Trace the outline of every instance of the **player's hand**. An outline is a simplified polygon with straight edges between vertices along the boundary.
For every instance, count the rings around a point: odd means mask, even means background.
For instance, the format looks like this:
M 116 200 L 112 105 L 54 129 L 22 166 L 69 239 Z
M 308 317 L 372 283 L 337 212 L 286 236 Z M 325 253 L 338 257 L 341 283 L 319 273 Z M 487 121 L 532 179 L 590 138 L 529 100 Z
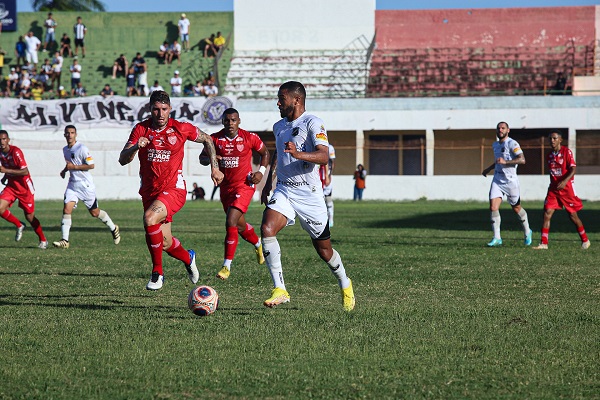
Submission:
M 0 173 L 5 173 L 6 171 L 6 170 L 0 163 Z
M 255 172 L 250 175 L 250 182 L 253 184 L 258 184 L 262 181 L 263 175 L 261 172 L 257 171 L 258 172 Z
M 64 179 L 66 175 L 66 169 L 67 168 L 63 169 L 60 173 L 61 178 L 63 178 Z
M 298 152 L 296 145 L 292 142 L 285 142 L 285 146 L 284 151 L 286 153 L 288 153 L 294 157 L 295 157 Z
M 224 175 L 218 168 L 212 168 L 211 177 L 214 184 L 216 186 L 221 185 L 219 184 L 223 181 Z
M 499 164 L 504 165 L 506 164 L 506 160 L 504 158 L 500 157 L 496 159 L 496 163 Z
M 143 148 L 147 146 L 150 142 L 150 141 L 148 138 L 144 137 L 140 137 L 137 142 L 138 148 Z
M 559 191 L 564 189 L 566 186 L 567 182 L 565 181 L 560 181 L 557 185 L 556 187 Z

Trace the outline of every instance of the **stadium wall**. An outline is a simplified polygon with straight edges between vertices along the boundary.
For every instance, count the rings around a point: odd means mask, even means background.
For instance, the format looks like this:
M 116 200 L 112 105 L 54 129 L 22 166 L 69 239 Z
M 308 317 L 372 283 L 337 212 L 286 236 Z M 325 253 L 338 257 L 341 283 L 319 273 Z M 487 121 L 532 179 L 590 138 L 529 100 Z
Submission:
M 491 177 L 484 178 L 477 173 L 472 175 L 434 175 L 434 160 L 439 165 L 435 168 L 470 162 L 457 153 L 452 152 L 441 158 L 435 155 L 435 132 L 469 131 L 484 132 L 493 140 L 495 124 L 501 120 L 507 121 L 515 129 L 547 129 L 560 127 L 569 131 L 569 146 L 575 150 L 577 131 L 600 130 L 600 97 L 547 96 L 543 97 L 526 97 L 407 99 L 369 99 L 307 100 L 307 110 L 323 119 L 331 137 L 346 137 L 359 145 L 356 149 L 339 152 L 337 163 L 353 166 L 360 162 L 369 167 L 367 152 L 360 148 L 360 138 L 368 136 L 370 132 L 394 132 L 412 130 L 427 132 L 427 176 L 381 175 L 368 175 L 364 199 L 394 200 L 415 200 L 420 198 L 454 200 L 486 200 Z M 89 146 L 96 163 L 93 173 L 100 199 L 136 199 L 139 186 L 137 160 L 125 167 L 118 165 L 118 156 L 129 135 L 129 128 L 88 128 L 79 130 L 79 140 Z M 66 182 L 58 176 L 64 165 L 61 148 L 66 144 L 61 129 L 54 131 L 10 130 L 12 144 L 23 148 L 37 191 L 37 199 L 62 199 Z M 272 124 L 280 118 L 274 99 L 270 101 L 252 100 L 239 100 L 234 106 L 240 111 L 243 128 L 260 133 L 264 137 L 271 137 Z M 212 186 L 207 167 L 201 167 L 197 161 L 202 146 L 189 142 L 183 171 L 189 185 L 195 181 L 209 193 Z M 521 175 L 523 201 L 542 200 L 545 195 L 549 178 L 542 175 Z M 579 196 L 587 200 L 600 200 L 599 175 L 578 174 L 575 179 Z M 352 199 L 353 178 L 347 170 L 334 176 L 334 197 L 340 199 Z M 216 132 L 220 128 L 216 126 L 208 132 Z

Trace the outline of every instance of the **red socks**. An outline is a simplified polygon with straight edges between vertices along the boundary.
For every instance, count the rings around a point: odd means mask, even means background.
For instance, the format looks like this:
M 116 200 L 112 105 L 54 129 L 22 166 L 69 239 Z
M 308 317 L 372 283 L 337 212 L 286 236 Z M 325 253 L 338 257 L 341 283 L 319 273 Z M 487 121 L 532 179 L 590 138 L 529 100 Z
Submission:
M 578 233 L 581 239 L 582 243 L 588 241 L 588 238 L 583 225 L 582 226 L 577 228 Z
M 233 260 L 238 243 L 238 230 L 236 226 L 232 227 L 226 227 L 226 236 L 224 246 L 225 249 L 224 254 L 224 258 L 228 260 Z
M 162 233 L 161 224 L 154 224 L 156 225 L 147 226 L 145 227 L 146 237 L 146 242 L 150 253 L 153 266 L 152 272 L 156 272 L 163 276 L 162 260 L 163 242 L 163 237 Z
M 252 245 L 256 245 L 259 241 L 259 239 L 253 228 L 253 226 L 247 223 L 246 226 L 246 230 L 240 233 L 240 234 L 244 240 L 252 244 Z
M 541 231 L 541 244 L 548 244 L 549 232 L 549 228 L 542 228 Z
M 21 227 L 21 223 L 18 218 L 16 218 L 7 208 L 0 216 L 1 217 L 7 221 L 13 224 L 17 227 Z
M 173 237 L 172 240 L 172 244 L 170 248 L 165 250 L 170 256 L 176 259 L 181 261 L 187 265 L 189 265 L 191 261 L 190 256 L 187 250 L 182 246 L 180 242 L 177 238 Z

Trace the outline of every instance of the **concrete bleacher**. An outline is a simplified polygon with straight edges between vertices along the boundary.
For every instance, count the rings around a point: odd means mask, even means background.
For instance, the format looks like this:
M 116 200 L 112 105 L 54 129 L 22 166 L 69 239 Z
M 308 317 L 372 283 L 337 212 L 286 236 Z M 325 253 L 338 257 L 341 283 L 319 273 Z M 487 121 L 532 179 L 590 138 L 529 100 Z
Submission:
M 266 51 L 235 51 L 233 55 L 225 86 L 225 92 L 241 98 L 273 98 L 277 96 L 277 90 L 283 82 L 291 80 L 301 81 L 305 85 L 308 95 L 312 98 L 335 98 L 340 97 L 349 98 L 364 97 L 368 73 L 367 49 L 363 48 L 348 48 L 340 50 L 304 50 L 284 51 L 280 50 Z
M 398 97 L 456 95 L 466 95 L 471 96 L 490 95 L 545 94 L 552 89 L 559 71 L 570 77 L 574 70 L 593 69 L 594 42 L 588 46 L 567 44 L 562 46 L 546 47 L 445 48 L 407 49 L 393 49 L 375 50 L 372 58 L 368 89 L 368 97 Z
M 81 16 L 88 30 L 85 40 L 86 58 L 79 52 L 78 60 L 82 66 L 82 82 L 89 95 L 98 94 L 107 82 L 119 94 L 125 94 L 126 85 L 125 78 L 121 75 L 115 80 L 111 79 L 114 60 L 121 54 L 125 54 L 129 62 L 140 52 L 146 61 L 148 68 L 147 80 L 150 86 L 156 80 L 170 93 L 169 81 L 175 70 L 178 69 L 185 85 L 201 80 L 210 72 L 216 73 L 218 77 L 225 77 L 229 68 L 232 44 L 228 42 L 228 49 L 222 53 L 216 72 L 213 58 L 203 58 L 203 50 L 198 45 L 201 39 L 205 38 L 218 31 L 232 40 L 233 24 L 233 12 L 185 12 L 191 23 L 190 46 L 196 46 L 189 52 L 182 53 L 180 66 L 175 59 L 171 65 L 166 65 L 157 59 L 156 54 L 159 46 L 166 40 L 171 43 L 178 38 L 177 22 L 181 13 L 124 13 L 66 12 L 54 11 L 54 17 L 58 23 L 56 34 L 58 40 L 66 31 L 74 46 L 73 29 L 77 16 Z M 18 13 L 18 32 L 2 32 L 0 45 L 6 51 L 5 66 L 15 66 L 14 45 L 20 35 L 25 35 L 30 29 L 43 42 L 45 31 L 42 24 L 46 18 L 47 12 L 35 12 L 31 13 Z M 72 58 L 66 56 L 60 83 L 70 89 L 70 75 L 68 68 L 72 63 Z M 40 50 L 38 54 L 42 65 L 44 58 L 51 58 L 52 52 L 45 53 Z M 4 73 L 9 69 L 5 68 Z

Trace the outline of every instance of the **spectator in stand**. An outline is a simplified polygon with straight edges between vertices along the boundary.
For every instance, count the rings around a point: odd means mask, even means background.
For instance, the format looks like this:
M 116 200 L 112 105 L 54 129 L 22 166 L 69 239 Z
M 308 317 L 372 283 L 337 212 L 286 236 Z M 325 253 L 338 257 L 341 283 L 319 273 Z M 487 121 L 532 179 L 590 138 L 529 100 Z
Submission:
M 114 92 L 108 83 L 107 83 L 99 94 L 104 98 L 109 97 L 114 95 Z
M 56 44 L 55 30 L 56 26 L 58 26 L 57 22 L 53 18 L 53 13 L 49 12 L 44 24 L 47 30 L 46 31 L 45 39 L 43 47 L 43 52 L 47 52 L 47 45 L 52 43 Z
M 172 92 L 172 96 L 177 97 L 181 96 L 182 92 L 182 83 L 183 83 L 182 79 L 179 75 L 179 71 L 177 70 L 175 71 L 174 72 L 174 77 L 170 79 L 170 84 L 172 89 L 171 94 Z
M 33 68 L 34 68 L 33 64 L 32 66 L 29 61 L 25 60 L 25 62 L 23 66 L 21 67 L 21 71 L 25 71 L 30 74 L 31 74 Z
M 18 89 L 19 79 L 19 75 L 16 70 L 17 69 L 13 67 L 11 70 L 10 74 L 8 76 L 8 90 L 11 92 L 16 93 Z
M 82 18 L 77 16 L 77 22 L 74 26 L 75 50 L 75 57 L 78 53 L 78 48 L 81 47 L 82 51 L 82 57 L 85 58 L 85 48 L 84 41 L 87 30 L 86 26 L 82 22 Z
M 215 51 L 215 55 L 217 55 L 226 43 L 226 39 L 222 36 L 221 32 L 217 32 L 217 34 L 215 38 L 214 39 L 213 43 Z
M 57 93 L 59 99 L 65 99 L 69 97 L 68 93 L 65 89 L 64 86 L 59 86 Z
M 135 70 L 134 66 L 131 66 L 128 73 L 127 78 L 127 95 L 128 97 L 133 96 L 137 96 L 138 94 L 135 85 L 136 81 Z
M 43 73 L 42 79 L 44 84 L 44 88 L 45 90 L 50 89 L 52 89 L 51 78 L 52 80 L 53 72 L 53 67 L 49 59 L 45 59 L 40 71 L 42 75 Z
M 25 63 L 26 59 L 26 54 L 27 46 L 24 40 L 23 36 L 19 36 L 19 38 L 15 45 L 16 66 L 21 66 L 21 62 Z
M 192 200 L 204 200 L 205 198 L 205 192 L 203 188 L 199 186 L 198 186 L 196 182 L 194 182 L 193 185 L 193 190 L 189 192 L 191 195 Z
M 31 95 L 31 81 L 29 77 L 29 75 L 26 71 L 22 71 L 22 76 L 19 89 L 19 96 L 17 97 L 24 99 L 30 99 Z
M 53 70 L 52 77 L 51 85 L 54 86 L 55 81 L 56 83 L 57 91 L 60 86 L 61 80 L 61 74 L 63 63 L 63 57 L 60 52 L 56 51 L 52 63 Z
M 558 95 L 562 95 L 566 94 L 566 86 L 567 82 L 562 72 L 558 72 L 556 82 L 553 88 L 553 94 Z
M 87 94 L 87 92 L 85 88 L 83 87 L 81 82 L 78 82 L 76 87 L 72 92 L 73 97 L 85 97 Z
M 37 101 L 41 101 L 43 97 L 44 90 L 42 82 L 37 82 L 35 83 L 34 83 L 32 88 L 31 91 L 31 96 L 32 100 Z
M 170 64 L 172 60 L 172 52 L 170 47 L 167 41 L 164 41 L 162 45 L 159 48 L 159 52 L 158 50 L 157 55 L 159 60 L 163 60 L 164 64 Z
M 201 81 L 197 81 L 195 86 L 193 88 L 193 94 L 195 97 L 204 96 L 204 86 L 202 82 Z
M 38 63 L 38 50 L 41 45 L 41 41 L 36 37 L 34 35 L 30 30 L 25 38 L 26 48 L 26 55 L 27 61 L 34 64 L 36 67 Z
M 70 57 L 74 56 L 73 55 L 71 45 L 71 40 L 67 33 L 63 33 L 63 35 L 60 42 L 61 42 L 61 47 L 60 52 L 61 56 L 65 57 L 67 55 Z
M 173 58 L 177 58 L 178 62 L 178 65 L 181 65 L 181 62 L 180 57 L 182 48 L 181 47 L 181 46 L 176 39 L 171 47 L 171 55 L 169 64 L 171 63 Z
M 214 45 L 215 34 L 211 34 L 209 38 L 207 38 L 203 39 L 204 43 L 204 57 L 214 57 L 215 54 L 216 56 L 216 49 Z
M 125 76 L 127 75 L 128 67 L 128 63 L 127 59 L 124 54 L 120 54 L 120 56 L 114 61 L 112 73 L 112 79 L 116 79 L 118 71 L 119 72 L 120 72 Z
M 69 67 L 71 74 L 71 87 L 72 93 L 73 95 L 74 91 L 77 87 L 78 83 L 80 83 L 81 77 L 81 72 L 82 68 L 77 59 L 73 59 L 73 64 Z
M 154 91 L 161 90 L 159 91 L 164 91 L 163 87 L 160 85 L 158 80 L 155 80 L 154 83 L 154 85 L 150 87 L 150 93 L 151 95 Z
M 134 68 L 134 70 L 135 74 L 139 74 L 146 71 L 146 63 L 140 52 L 137 52 L 135 57 L 133 59 L 131 64 Z
M 178 22 L 179 35 L 185 51 L 189 51 L 189 34 L 190 22 L 187 18 L 185 13 L 182 13 L 181 16 L 180 20 Z
M 207 84 L 204 88 L 204 95 L 207 97 L 214 97 L 218 95 L 218 88 L 217 88 L 212 80 L 209 80 Z

